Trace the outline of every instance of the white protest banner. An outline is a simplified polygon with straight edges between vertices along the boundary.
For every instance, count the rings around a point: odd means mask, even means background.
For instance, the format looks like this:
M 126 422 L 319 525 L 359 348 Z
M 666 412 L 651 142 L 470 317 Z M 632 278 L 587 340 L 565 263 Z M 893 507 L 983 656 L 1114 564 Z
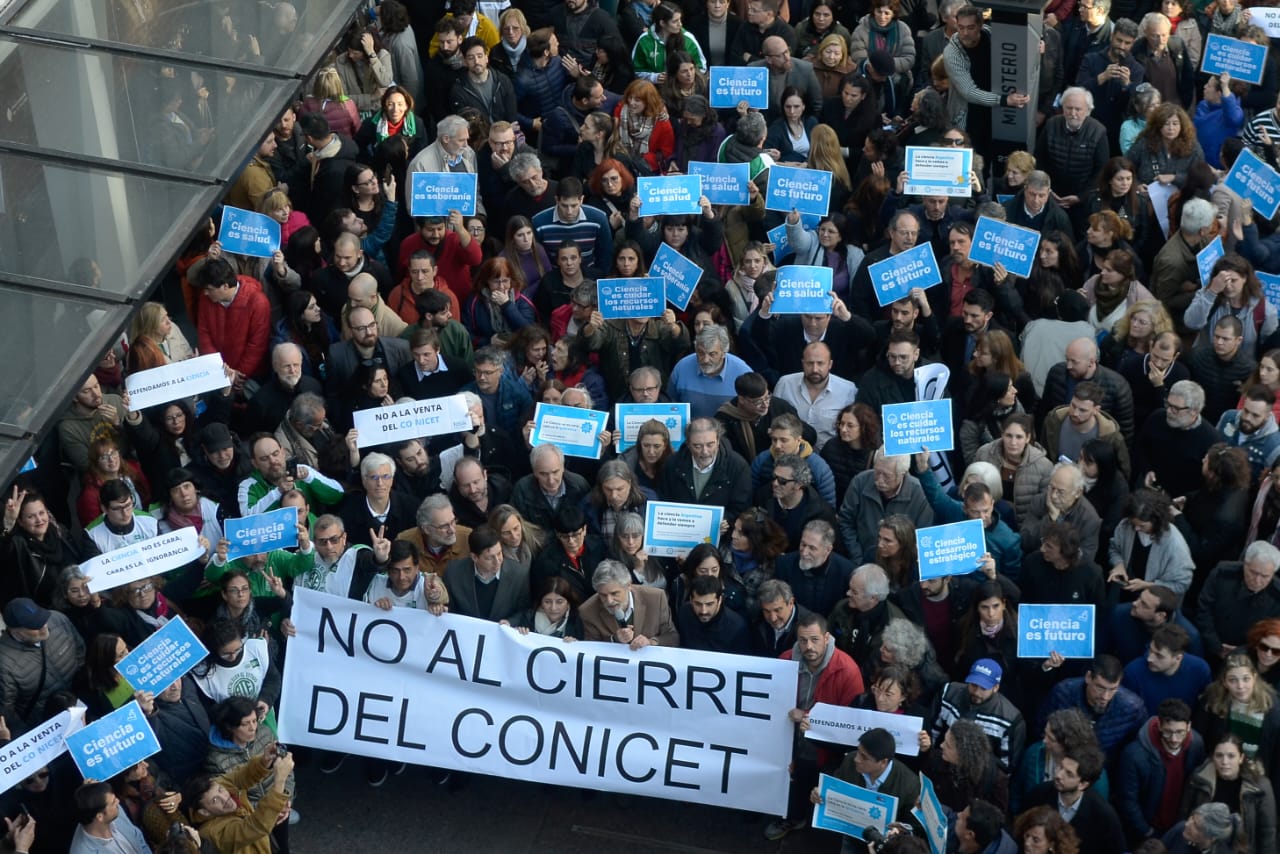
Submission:
M 862 734 L 871 729 L 880 728 L 888 730 L 895 738 L 896 752 L 902 755 L 915 756 L 919 753 L 918 734 L 923 728 L 923 719 L 918 716 L 882 713 L 877 711 L 837 706 L 825 703 L 816 703 L 809 712 L 810 729 L 805 733 L 807 738 L 844 745 L 856 745 Z
M 362 448 L 404 441 L 412 439 L 471 430 L 473 427 L 463 395 L 455 395 L 361 410 L 353 412 L 353 425 L 358 432 L 358 447 Z
M 206 550 L 200 546 L 195 528 L 187 527 L 138 543 L 117 549 L 84 562 L 80 566 L 83 573 L 90 578 L 91 592 L 98 593 L 144 578 L 159 575 L 182 566 L 203 556 Z
M 126 377 L 126 389 L 129 395 L 130 412 L 135 412 L 172 401 L 190 397 L 209 391 L 228 387 L 231 383 L 225 372 L 221 355 L 217 352 L 130 374 Z
M 76 706 L 60 713 L 0 748 L 0 793 L 5 792 L 57 758 L 67 749 L 65 740 L 68 735 L 78 731 L 85 725 L 86 707 Z
M 1249 23 L 1262 28 L 1270 38 L 1280 38 L 1280 8 L 1268 7 L 1255 7 L 1248 10 L 1249 14 Z
M 615 644 L 584 642 L 570 644 L 476 619 L 404 608 L 384 612 L 375 606 L 297 588 L 292 616 L 296 629 L 284 671 L 279 738 L 287 744 L 557 785 L 666 798 L 779 815 L 785 813 L 794 724 L 787 718 L 796 696 L 797 664 L 778 660 L 651 646 L 634 652 Z

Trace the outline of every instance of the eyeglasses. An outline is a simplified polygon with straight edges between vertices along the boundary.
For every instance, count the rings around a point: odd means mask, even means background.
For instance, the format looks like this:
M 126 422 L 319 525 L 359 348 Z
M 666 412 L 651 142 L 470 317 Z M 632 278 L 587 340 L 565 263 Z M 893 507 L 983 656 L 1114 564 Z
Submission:
M 377 483 L 390 482 L 393 478 L 393 474 L 388 473 L 386 474 L 377 474 L 365 475 L 364 477 Z
M 486 378 L 494 376 L 502 372 L 500 369 L 482 369 L 478 367 L 474 369 L 474 373 L 477 378 Z
M 377 322 L 358 326 L 353 325 L 351 328 L 353 332 L 372 332 L 377 330 Z
M 1259 643 L 1257 647 L 1257 651 L 1259 655 L 1265 654 L 1272 656 L 1280 656 L 1280 647 L 1276 647 L 1263 643 Z
M 646 386 L 644 387 L 631 387 L 631 391 L 632 395 L 649 394 L 659 391 L 660 386 Z
M 106 462 L 120 457 L 120 452 L 117 450 L 113 450 L 102 453 L 98 456 L 98 460 L 102 462 Z
M 568 540 L 583 538 L 586 536 L 586 529 L 584 528 L 571 532 L 557 532 L 557 537 L 563 539 L 570 539 Z
M 249 593 L 251 589 L 249 586 L 238 586 L 227 588 L 225 592 L 232 594 L 241 595 Z
M 457 523 L 456 517 L 441 523 L 429 525 L 432 529 L 443 530 L 456 527 Z
M 153 591 L 155 588 L 154 583 L 148 582 L 138 587 L 129 589 L 128 592 L 129 596 L 133 597 L 137 597 Z
M 1166 403 L 1166 407 L 1167 411 L 1177 414 L 1185 413 L 1192 411 L 1192 407 L 1188 406 L 1178 406 L 1170 403 Z

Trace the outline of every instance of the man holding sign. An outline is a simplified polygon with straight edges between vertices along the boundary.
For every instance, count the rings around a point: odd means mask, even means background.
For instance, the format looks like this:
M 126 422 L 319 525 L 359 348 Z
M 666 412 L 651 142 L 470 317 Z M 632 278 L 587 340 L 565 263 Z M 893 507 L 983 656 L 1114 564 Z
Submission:
M 628 392 L 628 380 L 632 372 L 641 367 L 656 368 L 660 375 L 659 386 L 668 376 L 681 354 L 688 351 L 690 344 L 689 331 L 677 318 L 673 309 L 665 308 L 659 316 L 606 321 L 599 311 L 593 311 L 589 321 L 580 332 L 589 340 L 589 349 L 599 355 L 601 370 L 610 398 L 617 401 Z
M 235 372 L 232 381 L 235 392 L 242 393 L 246 380 L 266 375 L 267 359 L 269 341 L 272 329 L 270 304 L 257 280 L 250 277 L 237 275 L 235 268 L 218 252 L 211 250 L 193 283 L 210 303 L 203 306 L 198 318 L 198 346 L 201 353 L 221 352 L 224 364 Z
M 917 823 L 911 813 L 920 795 L 920 776 L 903 763 L 895 761 L 896 745 L 894 737 L 888 730 L 878 727 L 861 734 L 856 750 L 847 754 L 837 769 L 832 774 L 839 779 L 897 799 L 898 811 L 892 820 L 915 827 Z M 809 798 L 814 805 L 822 803 L 819 789 L 815 786 Z M 851 854 L 854 849 L 847 838 L 840 854 Z

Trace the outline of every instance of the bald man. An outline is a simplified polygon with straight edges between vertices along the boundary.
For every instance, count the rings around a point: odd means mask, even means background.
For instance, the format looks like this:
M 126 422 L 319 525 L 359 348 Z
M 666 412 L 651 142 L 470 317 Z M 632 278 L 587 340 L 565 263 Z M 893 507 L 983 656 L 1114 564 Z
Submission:
M 343 308 L 341 320 L 343 338 L 350 338 L 352 333 L 349 320 L 350 312 L 357 308 L 366 308 L 373 313 L 381 337 L 398 337 L 409 325 L 383 302 L 378 292 L 378 283 L 372 274 L 362 272 L 354 276 L 350 281 L 347 288 L 347 300 Z
M 1099 384 L 1105 392 L 1102 409 L 1118 423 L 1127 444 L 1133 442 L 1134 430 L 1132 392 L 1126 380 L 1117 372 L 1098 363 L 1099 353 L 1095 339 L 1082 337 L 1071 342 L 1065 350 L 1065 360 L 1054 365 L 1047 374 L 1036 422 L 1042 423 L 1049 412 L 1058 407 L 1070 404 L 1076 385 L 1087 380 Z

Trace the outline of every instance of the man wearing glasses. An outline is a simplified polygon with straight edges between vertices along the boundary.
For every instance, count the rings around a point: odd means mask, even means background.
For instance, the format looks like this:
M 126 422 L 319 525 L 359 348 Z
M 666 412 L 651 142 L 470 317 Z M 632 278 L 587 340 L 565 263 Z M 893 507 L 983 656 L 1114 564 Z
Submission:
M 772 395 L 766 378 L 761 373 L 751 372 L 740 376 L 735 381 L 735 397 L 720 406 L 715 415 L 716 419 L 724 428 L 724 438 L 732 449 L 745 460 L 754 460 L 762 450 L 768 449 L 771 445 L 769 429 L 775 418 L 785 413 L 796 414 L 796 408 L 784 399 Z M 816 441 L 816 435 L 812 427 L 805 425 L 804 439 L 811 443 Z
M 158 521 L 149 515 L 135 515 L 135 501 L 128 485 L 121 477 L 104 483 L 99 492 L 103 515 L 86 527 L 86 534 L 101 553 L 106 553 L 119 548 L 154 538 L 158 535 Z
M 351 309 L 347 316 L 352 338 L 334 344 L 330 347 L 327 374 L 328 381 L 331 388 L 344 388 L 351 380 L 358 366 L 377 363 L 386 366 L 390 377 L 414 360 L 408 342 L 400 338 L 381 336 L 379 326 L 372 311 L 364 306 Z
M 1209 447 L 1223 440 L 1214 425 L 1202 416 L 1205 400 L 1204 389 L 1192 380 L 1182 380 L 1171 384 L 1164 408 L 1155 410 L 1145 421 L 1135 440 L 1133 461 L 1134 481 L 1148 487 L 1164 489 L 1169 495 L 1178 496 L 1187 495 L 1203 487 L 1202 461 Z
M 816 115 L 820 112 L 823 104 L 822 91 L 811 63 L 806 60 L 793 58 L 789 46 L 793 42 L 776 34 L 764 38 L 761 58 L 748 64 L 753 67 L 764 67 L 768 69 L 769 108 L 766 112 L 766 119 L 772 121 L 782 115 L 781 107 L 782 93 L 789 87 L 795 87 L 802 95 L 807 105 L 809 113 Z M 749 31 L 751 27 L 744 27 L 743 32 Z
M 415 528 L 416 513 L 411 501 L 404 493 L 393 489 L 395 466 L 391 458 L 381 453 L 371 452 L 360 462 L 360 472 L 363 491 L 359 493 L 353 492 L 347 494 L 338 512 L 347 530 L 352 532 L 350 539 L 354 544 L 373 546 L 371 531 L 384 527 L 386 539 L 395 539 L 400 533 Z
M 457 516 L 447 495 L 442 492 L 426 497 L 416 511 L 416 525 L 398 534 L 397 540 L 410 542 L 418 549 L 419 555 L 418 563 L 422 571 L 436 574 L 442 578 L 449 562 L 464 557 L 468 554 L 466 543 L 472 528 L 459 524 Z

